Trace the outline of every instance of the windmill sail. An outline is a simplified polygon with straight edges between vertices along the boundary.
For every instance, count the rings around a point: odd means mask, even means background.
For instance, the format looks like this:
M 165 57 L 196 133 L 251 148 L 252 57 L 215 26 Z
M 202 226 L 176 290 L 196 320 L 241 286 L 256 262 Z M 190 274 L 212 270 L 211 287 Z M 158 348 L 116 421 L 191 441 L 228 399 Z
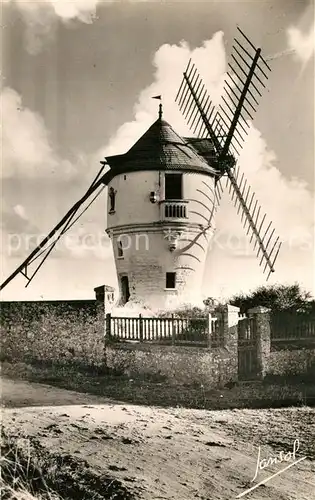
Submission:
M 238 207 L 238 215 L 242 210 L 241 219 L 245 230 L 247 225 L 247 235 L 251 234 L 250 239 L 250 243 L 254 242 L 254 251 L 257 247 L 257 252 L 256 256 L 260 259 L 259 265 L 263 267 L 263 272 L 268 271 L 267 280 L 269 279 L 271 273 L 275 271 L 274 265 L 280 251 L 281 243 L 278 236 L 275 236 L 275 229 L 272 228 L 272 222 L 266 223 L 266 214 L 262 215 L 260 206 L 254 192 L 253 193 L 248 185 L 243 173 L 239 185 L 236 177 L 230 169 L 227 173 L 227 177 L 230 183 L 230 192 L 232 195 L 232 202 L 235 196 L 235 206 Z
M 200 77 L 194 64 L 192 64 L 190 60 L 186 69 L 183 75 L 183 79 L 175 100 L 187 121 L 187 122 L 194 134 L 197 134 L 198 137 L 210 137 L 217 153 L 221 150 L 221 146 L 216 134 L 214 126 L 217 113 L 214 106 Z
M 222 159 L 229 153 L 231 147 L 234 153 L 238 154 L 244 140 L 244 135 L 247 135 L 249 126 L 248 120 L 253 120 L 253 116 L 259 103 L 259 99 L 262 95 L 262 90 L 268 77 L 267 71 L 271 71 L 269 66 L 262 57 L 260 48 L 256 49 L 243 32 L 238 28 L 242 38 L 242 43 L 235 37 L 232 52 L 233 63 L 228 63 L 229 69 L 225 83 L 224 92 L 222 96 L 222 104 L 219 105 L 219 112 L 223 127 L 226 134 L 226 138 L 219 158 Z
M 59 239 L 65 234 L 89 207 L 93 202 L 101 193 L 110 180 L 111 177 L 109 172 L 102 175 L 105 166 L 105 162 L 101 162 L 103 166 L 84 195 L 76 202 L 59 222 L 23 262 L 0 286 L 0 291 L 13 280 L 18 274 L 22 274 L 27 280 L 26 286 L 28 286 L 54 248 Z M 28 275 L 28 266 L 44 254 L 42 260 L 31 276 Z M 90 201 L 88 204 L 78 216 L 77 214 L 86 201 Z M 91 201 L 90 199 L 94 193 L 94 196 Z
M 233 63 L 229 63 L 229 71 L 226 78 L 222 100 L 218 109 L 214 106 L 198 72 L 191 60 L 183 74 L 183 79 L 176 97 L 177 103 L 193 133 L 201 137 L 208 137 L 211 141 L 216 153 L 216 158 L 210 162 L 216 168 L 218 175 L 216 182 L 216 197 L 218 205 L 223 191 L 220 179 L 223 175 L 227 176 L 227 182 L 230 186 L 229 190 L 244 227 L 247 231 L 247 236 L 251 231 L 250 242 L 254 242 L 254 251 L 257 247 L 257 254 L 264 273 L 267 272 L 267 280 L 274 270 L 274 265 L 280 250 L 281 244 L 272 227 L 272 223 L 266 224 L 266 214 L 261 217 L 261 208 L 244 175 L 240 176 L 239 167 L 234 175 L 236 158 L 243 146 L 244 136 L 248 135 L 249 122 L 253 117 L 267 79 L 270 68 L 262 56 L 260 48 L 256 49 L 243 32 L 238 28 L 242 40 L 234 39 L 232 54 Z

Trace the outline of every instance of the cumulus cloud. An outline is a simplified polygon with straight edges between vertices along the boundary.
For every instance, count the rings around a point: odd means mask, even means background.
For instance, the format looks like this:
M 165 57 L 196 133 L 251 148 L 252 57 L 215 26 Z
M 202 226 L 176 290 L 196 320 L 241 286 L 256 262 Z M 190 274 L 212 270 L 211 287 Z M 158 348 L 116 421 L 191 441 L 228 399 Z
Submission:
M 38 227 L 31 222 L 26 210 L 24 206 L 20 204 L 13 206 L 4 199 L 2 199 L 1 206 L 1 219 L 0 226 L 3 233 L 2 236 L 10 234 L 19 234 L 22 232 L 37 232 L 39 231 Z
M 313 195 L 304 181 L 296 177 L 286 178 L 277 167 L 277 158 L 275 153 L 269 149 L 265 139 L 259 131 L 251 124 L 248 135 L 238 162 L 252 189 L 256 193 L 263 210 L 267 212 L 268 217 L 273 220 L 281 239 L 288 244 L 297 238 L 304 239 L 305 243 L 311 239 L 314 220 L 313 213 L 314 200 Z M 234 227 L 234 232 L 240 234 L 244 231 L 241 225 L 235 225 L 233 220 L 237 214 L 229 198 L 222 203 L 222 212 L 218 214 L 218 223 L 227 225 L 228 228 Z
M 35 13 L 39 18 L 41 15 L 41 11 L 44 7 L 49 8 L 59 17 L 64 20 L 68 20 L 76 18 L 83 22 L 90 22 L 95 15 L 96 7 L 100 0 L 43 0 L 36 2 L 31 2 L 28 0 L 3 0 L 3 3 L 10 3 L 16 5 L 25 14 L 31 13 L 35 17 Z
M 76 169 L 69 161 L 61 159 L 56 155 L 50 142 L 49 135 L 44 123 L 40 115 L 25 107 L 23 105 L 21 96 L 14 90 L 6 86 L 1 92 L 2 116 L 2 177 L 39 178 L 50 176 L 56 173 L 63 178 L 75 175 Z
M 314 54 L 315 44 L 315 24 L 313 24 L 305 34 L 300 28 L 293 26 L 289 27 L 287 31 L 287 39 L 289 50 L 292 50 L 297 60 L 301 62 L 304 65 L 306 65 Z
M 182 74 L 191 56 L 197 66 L 215 105 L 219 102 L 223 87 L 226 68 L 226 58 L 223 37 L 223 32 L 217 32 L 210 40 L 204 41 L 201 47 L 193 49 L 184 41 L 179 45 L 163 44 L 154 55 L 153 63 L 154 67 L 154 79 L 153 83 L 141 91 L 134 109 L 135 119 L 131 122 L 127 122 L 121 126 L 105 148 L 101 152 L 103 156 L 117 154 L 127 151 L 152 123 L 157 118 L 159 101 L 151 99 L 156 95 L 162 95 L 165 117 L 174 127 L 178 133 L 185 135 L 191 135 L 181 114 L 174 100 L 182 78 Z
M 2 179 L 4 195 L 1 205 L 1 224 L 3 245 L 9 256 L 25 258 L 42 240 L 51 228 L 49 224 L 55 224 L 86 190 L 90 181 L 87 177 L 91 162 L 79 155 L 76 164 L 58 156 L 54 150 L 42 117 L 24 106 L 20 95 L 11 88 L 5 87 L 1 93 L 2 113 Z M 102 206 L 94 202 L 89 212 L 90 220 L 83 216 L 84 227 L 75 227 L 62 237 L 51 255 L 56 258 L 70 257 L 83 259 L 92 258 L 101 259 L 109 255 L 110 243 L 106 234 L 100 228 L 97 221 L 99 212 Z M 12 195 L 12 190 L 17 191 L 18 196 Z M 76 188 L 72 189 L 74 183 Z
M 1 0 L 6 4 L 14 5 L 22 15 L 26 26 L 26 49 L 31 54 L 37 54 L 42 48 L 43 42 L 53 38 L 55 32 L 56 24 L 58 19 L 65 23 L 75 20 L 88 24 L 91 24 L 95 18 L 97 5 L 100 3 L 99 0 L 42 0 L 38 1 L 20 0 Z
M 35 55 L 41 51 L 44 43 L 48 41 L 54 37 L 58 19 L 59 21 L 68 24 L 76 21 L 91 25 L 97 17 L 97 6 L 102 5 L 111 4 L 117 0 L 39 0 L 35 1 L 25 0 L 2 0 L 2 3 L 15 6 L 22 15 L 26 28 L 26 49 L 30 54 Z M 146 0 L 128 0 L 131 2 L 148 1 Z

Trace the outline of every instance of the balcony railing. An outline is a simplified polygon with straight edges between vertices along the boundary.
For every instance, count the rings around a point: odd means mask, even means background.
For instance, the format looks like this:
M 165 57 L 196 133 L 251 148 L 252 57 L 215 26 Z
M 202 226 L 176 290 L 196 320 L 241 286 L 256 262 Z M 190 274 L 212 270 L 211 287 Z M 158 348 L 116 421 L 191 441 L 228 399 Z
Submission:
M 182 200 L 165 200 L 161 202 L 162 218 L 163 219 L 174 219 L 187 218 L 188 216 L 187 211 L 188 213 L 187 207 L 188 201 Z

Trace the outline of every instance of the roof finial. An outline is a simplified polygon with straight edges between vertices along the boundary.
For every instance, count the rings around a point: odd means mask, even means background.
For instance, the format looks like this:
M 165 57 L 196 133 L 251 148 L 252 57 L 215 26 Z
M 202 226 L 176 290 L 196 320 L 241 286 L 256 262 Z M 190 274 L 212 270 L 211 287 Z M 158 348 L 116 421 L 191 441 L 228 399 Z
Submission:
M 161 102 L 159 105 L 159 118 L 161 121 L 163 113 L 163 107 Z

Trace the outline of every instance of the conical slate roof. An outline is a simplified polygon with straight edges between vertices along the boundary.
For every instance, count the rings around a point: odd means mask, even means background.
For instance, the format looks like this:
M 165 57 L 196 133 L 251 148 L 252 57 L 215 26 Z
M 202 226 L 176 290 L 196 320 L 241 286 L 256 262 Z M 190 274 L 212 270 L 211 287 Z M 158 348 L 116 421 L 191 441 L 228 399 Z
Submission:
M 114 174 L 123 173 L 139 170 L 177 170 L 206 173 L 211 176 L 215 175 L 215 171 L 194 148 L 190 145 L 173 130 L 169 123 L 159 118 L 131 148 L 128 152 L 122 155 L 111 156 L 106 159 Z

